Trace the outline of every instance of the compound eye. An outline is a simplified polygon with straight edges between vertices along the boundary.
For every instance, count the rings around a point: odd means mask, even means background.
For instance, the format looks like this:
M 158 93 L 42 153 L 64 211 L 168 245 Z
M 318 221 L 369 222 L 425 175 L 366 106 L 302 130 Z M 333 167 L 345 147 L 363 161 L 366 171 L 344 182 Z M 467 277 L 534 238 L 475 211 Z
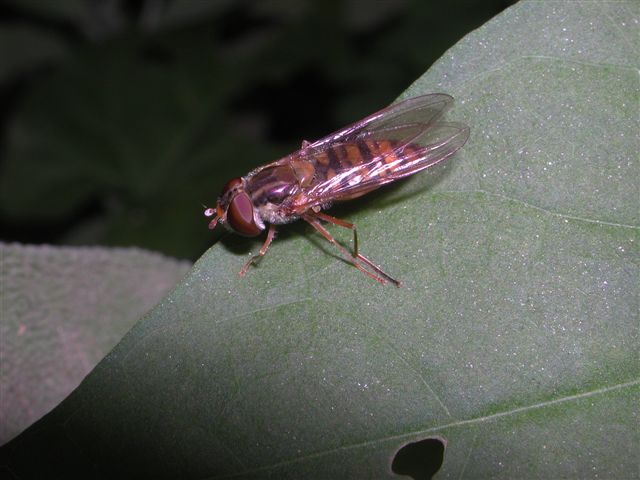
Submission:
M 255 224 L 254 217 L 254 209 L 250 198 L 246 192 L 239 192 L 232 199 L 227 212 L 227 221 L 230 227 L 239 234 L 246 236 L 256 236 L 260 234 L 262 230 Z

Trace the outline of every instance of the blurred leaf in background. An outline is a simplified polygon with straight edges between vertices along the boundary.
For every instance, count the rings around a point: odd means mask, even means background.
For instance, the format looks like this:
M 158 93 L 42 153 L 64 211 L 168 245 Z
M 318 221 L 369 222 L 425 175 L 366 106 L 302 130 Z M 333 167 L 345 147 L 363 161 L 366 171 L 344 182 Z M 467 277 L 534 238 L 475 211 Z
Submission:
M 436 2 L 402 0 L 396 2 L 283 0 L 194 2 L 186 0 L 162 1 L 70 0 L 58 2 L 11 0 L 4 5 L 6 21 L 0 25 L 0 51 L 4 53 L 0 77 L 3 107 L 0 170 L 0 225 L 4 239 L 29 243 L 96 244 L 122 246 L 136 245 L 182 258 L 196 259 L 211 242 L 202 214 L 201 203 L 213 203 L 221 187 L 228 179 L 297 149 L 302 139 L 313 139 L 386 105 L 455 41 L 513 2 L 507 0 Z
M 171 259 L 138 249 L 110 249 L 98 247 L 71 247 L 27 246 L 0 243 L 0 363 L 0 443 L 4 443 L 50 410 L 66 397 L 101 359 L 112 349 L 137 320 L 167 294 L 189 269 L 189 262 Z

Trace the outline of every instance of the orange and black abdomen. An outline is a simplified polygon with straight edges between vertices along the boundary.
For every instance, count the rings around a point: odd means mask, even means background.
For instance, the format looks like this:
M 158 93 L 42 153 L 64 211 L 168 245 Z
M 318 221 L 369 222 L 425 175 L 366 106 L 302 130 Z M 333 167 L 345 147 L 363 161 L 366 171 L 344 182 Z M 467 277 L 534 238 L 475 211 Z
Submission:
M 420 147 L 413 144 L 406 145 L 402 150 L 401 159 L 394 151 L 400 142 L 396 140 L 381 140 L 363 139 L 355 142 L 334 145 L 314 156 L 316 172 L 314 182 L 323 182 L 332 178 L 336 175 L 345 171 L 354 169 L 355 167 L 362 166 L 361 175 L 367 176 L 373 166 L 377 166 L 376 171 L 376 175 L 382 178 L 395 171 L 405 158 L 409 159 L 413 158 Z M 378 166 L 378 161 L 389 166 L 385 169 L 382 165 Z

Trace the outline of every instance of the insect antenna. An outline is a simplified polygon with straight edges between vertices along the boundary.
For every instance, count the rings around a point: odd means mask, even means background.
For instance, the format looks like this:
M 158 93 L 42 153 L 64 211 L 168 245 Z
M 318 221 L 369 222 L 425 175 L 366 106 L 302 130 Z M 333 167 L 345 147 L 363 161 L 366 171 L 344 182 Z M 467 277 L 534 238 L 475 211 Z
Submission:
M 204 209 L 204 215 L 207 217 L 213 217 L 208 226 L 209 229 L 213 230 L 216 226 L 221 216 L 221 209 L 219 203 L 215 208 L 209 207 L 202 203 Z

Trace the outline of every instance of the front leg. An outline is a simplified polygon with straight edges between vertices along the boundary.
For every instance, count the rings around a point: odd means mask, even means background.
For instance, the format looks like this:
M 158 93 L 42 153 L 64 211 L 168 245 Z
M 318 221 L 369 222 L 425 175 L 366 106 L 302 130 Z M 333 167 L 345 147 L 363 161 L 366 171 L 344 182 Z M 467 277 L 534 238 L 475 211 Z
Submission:
M 251 264 L 260 260 L 265 254 L 269 246 L 272 242 L 274 238 L 276 230 L 275 226 L 272 224 L 270 224 L 266 239 L 258 255 L 252 256 L 244 265 L 239 274 L 241 277 L 245 275 Z

